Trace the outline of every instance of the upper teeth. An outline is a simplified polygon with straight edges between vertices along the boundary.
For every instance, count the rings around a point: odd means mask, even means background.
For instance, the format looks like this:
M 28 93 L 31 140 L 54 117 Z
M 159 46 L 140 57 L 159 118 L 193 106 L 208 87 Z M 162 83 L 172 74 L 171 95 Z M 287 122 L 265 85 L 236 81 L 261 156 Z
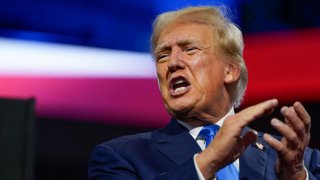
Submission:
M 177 81 L 176 80 L 175 84 L 185 83 L 183 82 L 185 81 L 181 79 Z

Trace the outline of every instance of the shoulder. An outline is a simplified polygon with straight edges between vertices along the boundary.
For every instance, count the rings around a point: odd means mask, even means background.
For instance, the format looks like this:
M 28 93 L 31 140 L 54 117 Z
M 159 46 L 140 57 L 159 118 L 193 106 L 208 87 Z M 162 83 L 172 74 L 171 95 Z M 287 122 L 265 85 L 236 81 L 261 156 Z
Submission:
M 145 153 L 145 148 L 150 147 L 154 139 L 154 135 L 157 131 L 153 132 L 149 132 L 130 135 L 119 137 L 102 143 L 95 146 L 92 151 L 90 157 L 89 161 L 88 168 L 89 177 L 94 178 L 101 177 L 105 177 L 105 179 L 137 179 L 136 174 L 137 169 L 145 168 L 142 163 L 141 163 Z
M 142 147 L 146 148 L 156 142 L 157 142 L 157 140 L 161 135 L 161 130 L 157 130 L 149 132 L 135 134 L 123 136 L 107 141 L 97 145 L 96 147 L 98 147 L 106 149 L 113 151 L 121 151 L 131 149 L 131 150 L 137 148 L 142 148 Z

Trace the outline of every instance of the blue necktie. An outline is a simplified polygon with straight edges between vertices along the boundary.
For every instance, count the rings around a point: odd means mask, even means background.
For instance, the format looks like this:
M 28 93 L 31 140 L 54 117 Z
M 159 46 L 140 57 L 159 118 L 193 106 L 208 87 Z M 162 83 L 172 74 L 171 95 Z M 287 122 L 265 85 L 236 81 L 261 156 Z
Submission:
M 218 180 L 239 180 L 239 173 L 233 163 L 231 163 L 218 171 L 215 175 L 216 176 Z M 212 140 L 214 138 L 220 127 L 218 125 L 212 124 L 214 125 L 208 125 L 203 127 L 198 136 L 201 139 L 205 140 L 206 144 L 206 148 Z

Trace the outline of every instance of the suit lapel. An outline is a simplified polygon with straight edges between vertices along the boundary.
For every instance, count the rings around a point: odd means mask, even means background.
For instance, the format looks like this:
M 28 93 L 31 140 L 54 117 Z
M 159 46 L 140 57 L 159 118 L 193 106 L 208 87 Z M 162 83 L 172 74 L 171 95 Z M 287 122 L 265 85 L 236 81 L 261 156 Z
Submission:
M 172 119 L 168 126 L 161 130 L 161 134 L 158 140 L 157 145 L 158 150 L 176 164 L 178 165 L 193 157 L 194 154 L 202 151 L 196 142 L 185 128 L 181 125 L 174 119 Z
M 268 154 L 270 147 L 262 138 L 263 134 L 262 133 L 258 133 L 258 138 L 256 142 L 249 145 L 243 154 L 241 155 L 240 160 L 240 179 L 264 179 L 265 174 L 266 170 L 266 166 L 268 155 Z M 249 129 L 251 128 L 245 128 L 242 133 L 243 136 Z

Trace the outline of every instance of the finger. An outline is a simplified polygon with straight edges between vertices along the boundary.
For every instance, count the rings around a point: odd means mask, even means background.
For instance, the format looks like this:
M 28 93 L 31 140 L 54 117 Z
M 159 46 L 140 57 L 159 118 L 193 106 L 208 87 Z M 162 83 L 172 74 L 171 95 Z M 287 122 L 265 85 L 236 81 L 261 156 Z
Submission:
M 284 118 L 285 124 L 292 128 L 292 126 L 290 122 L 290 120 L 289 122 L 287 118 Z
M 287 124 L 297 133 L 300 138 L 303 138 L 305 135 L 305 128 L 306 128 L 304 123 L 303 122 L 298 116 L 295 111 L 293 107 L 288 107 L 290 108 L 284 107 L 281 110 L 281 112 L 285 118 Z
M 292 125 L 291 125 L 289 120 L 288 122 L 288 120 L 285 116 L 284 118 L 285 124 L 286 124 L 290 127 L 292 127 Z M 287 106 L 283 106 L 280 111 L 282 114 L 282 111 L 285 111 L 282 109 L 289 108 Z
M 279 120 L 275 118 L 274 117 L 271 121 L 271 125 L 282 134 L 285 138 L 290 148 L 296 148 L 298 144 L 298 137 L 294 130 Z
M 280 157 L 285 155 L 287 151 L 287 150 L 286 146 L 276 139 L 270 135 L 266 133 L 263 136 L 264 140 L 276 151 L 277 151 L 279 155 L 281 155 Z
M 306 130 L 309 131 L 310 131 L 311 123 L 311 119 L 309 115 L 303 106 L 300 102 L 295 102 L 293 106 L 295 111 L 296 111 L 297 115 L 301 118 L 304 123 L 306 127 Z
M 246 149 L 248 145 L 256 141 L 257 139 L 258 134 L 255 130 L 251 130 L 247 132 L 242 138 L 243 143 L 244 147 L 244 149 Z
M 271 99 L 258 104 L 247 108 L 241 111 L 237 114 L 236 115 L 237 121 L 234 122 L 239 123 L 239 126 L 242 128 L 248 125 L 249 123 L 262 116 L 268 114 L 274 110 L 274 109 L 278 104 L 278 100 L 276 99 Z

